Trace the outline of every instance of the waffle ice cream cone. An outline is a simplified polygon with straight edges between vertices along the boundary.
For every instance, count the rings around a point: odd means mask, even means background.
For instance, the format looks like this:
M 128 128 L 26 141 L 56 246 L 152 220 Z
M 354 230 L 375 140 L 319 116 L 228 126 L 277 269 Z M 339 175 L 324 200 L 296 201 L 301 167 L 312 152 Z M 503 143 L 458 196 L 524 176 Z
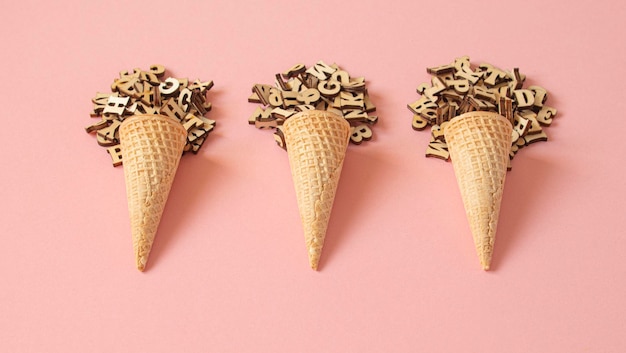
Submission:
M 317 270 L 325 238 L 327 228 L 350 136 L 350 127 L 348 122 L 343 118 L 335 114 L 324 111 L 313 110 L 299 113 L 286 120 L 282 127 L 286 145 L 301 218 L 303 226 L 310 267 Z
M 499 214 L 511 144 L 512 126 L 508 120 L 499 114 L 490 112 L 475 111 L 463 114 L 451 120 L 447 125 L 444 132 L 455 174 L 460 190 L 479 260 L 484 270 L 489 270 L 494 246 Z
M 187 132 L 181 124 L 173 119 L 162 115 L 135 115 L 124 120 L 120 127 L 119 134 L 123 157 L 123 164 L 126 186 L 134 249 L 137 268 L 142 272 L 145 268 L 156 233 L 186 141 Z

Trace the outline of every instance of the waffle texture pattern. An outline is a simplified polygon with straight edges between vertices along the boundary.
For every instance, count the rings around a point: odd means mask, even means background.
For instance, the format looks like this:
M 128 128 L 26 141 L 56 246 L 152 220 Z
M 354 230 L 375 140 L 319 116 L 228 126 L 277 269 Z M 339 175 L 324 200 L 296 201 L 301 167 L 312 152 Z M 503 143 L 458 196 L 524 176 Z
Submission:
M 284 135 L 304 233 L 311 268 L 317 270 L 325 238 L 327 228 L 350 136 L 350 127 L 348 122 L 341 117 L 329 112 L 312 110 L 300 113 L 286 120 L 282 128 Z
M 187 132 L 179 122 L 169 117 L 157 115 L 136 115 L 124 120 L 120 127 L 120 139 L 123 156 L 123 162 L 133 242 L 137 268 L 142 272 L 145 268 L 148 258 L 175 175 L 186 141 Z
M 499 214 L 507 168 L 511 143 L 512 127 L 508 120 L 499 114 L 494 113 L 477 111 L 463 114 L 451 120 L 445 129 L 444 134 L 449 150 L 451 159 L 478 255 L 483 269 L 488 270 L 490 266 L 494 245 Z

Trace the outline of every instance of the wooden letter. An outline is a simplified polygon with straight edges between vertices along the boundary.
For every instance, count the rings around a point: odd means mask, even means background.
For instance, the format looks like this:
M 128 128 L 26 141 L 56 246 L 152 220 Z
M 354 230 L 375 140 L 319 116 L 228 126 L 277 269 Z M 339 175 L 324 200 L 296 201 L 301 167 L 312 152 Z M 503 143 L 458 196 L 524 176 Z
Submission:
M 413 113 L 418 114 L 430 121 L 434 121 L 436 117 L 436 111 L 437 105 L 428 99 L 427 97 L 423 96 L 418 100 L 408 105 L 408 107 Z
M 121 145 L 117 144 L 108 148 L 107 147 L 107 151 L 110 155 L 112 159 L 112 163 L 114 167 L 116 167 L 122 164 L 122 160 Z
M 331 79 L 327 81 L 320 81 L 318 85 L 318 89 L 320 93 L 326 97 L 335 97 L 340 92 L 341 86 L 340 82 L 332 79 Z
M 370 140 L 372 136 L 372 132 L 370 128 L 366 125 L 363 124 L 356 127 L 352 127 L 351 129 L 352 133 L 350 138 L 352 142 L 356 144 L 360 144 L 364 141 L 366 141 Z
M 104 114 L 108 113 L 115 114 L 119 116 L 123 115 L 125 108 L 129 101 L 130 97 L 125 97 L 109 96 L 106 106 L 103 111 Z
M 297 64 L 292 67 L 284 72 L 282 74 L 284 78 L 292 78 L 297 76 L 305 72 L 306 68 L 305 65 L 301 64 Z
M 306 72 L 307 73 L 314 76 L 319 80 L 326 80 L 337 70 L 321 61 L 319 61 L 313 66 L 309 68 Z
M 160 84 L 159 87 L 160 93 L 165 96 L 172 95 L 177 91 L 180 85 L 180 82 L 174 78 L 170 77 Z
M 517 103 L 517 107 L 519 108 L 523 108 L 530 107 L 534 104 L 535 99 L 532 91 L 527 89 L 520 89 L 513 91 L 514 98 Z
M 364 97 L 363 93 L 340 92 L 341 105 L 341 109 L 364 109 Z
M 537 120 L 540 124 L 545 125 L 547 126 L 551 124 L 554 116 L 556 115 L 557 111 L 556 109 L 551 107 L 545 106 L 543 106 L 539 112 L 537 114 Z
M 426 157 L 433 157 L 445 160 L 449 160 L 449 154 L 447 144 L 444 142 L 433 139 L 431 139 L 426 151 Z
M 269 95 L 268 100 L 269 104 L 273 107 L 278 107 L 283 105 L 283 100 L 282 95 L 280 90 L 275 88 L 272 88 Z
M 160 109 L 160 113 L 175 119 L 179 121 L 185 117 L 186 113 L 179 107 L 174 98 L 169 98 Z
M 298 94 L 297 99 L 298 101 L 303 103 L 306 105 L 312 104 L 316 102 L 320 99 L 320 93 L 317 89 L 313 88 L 308 88 Z

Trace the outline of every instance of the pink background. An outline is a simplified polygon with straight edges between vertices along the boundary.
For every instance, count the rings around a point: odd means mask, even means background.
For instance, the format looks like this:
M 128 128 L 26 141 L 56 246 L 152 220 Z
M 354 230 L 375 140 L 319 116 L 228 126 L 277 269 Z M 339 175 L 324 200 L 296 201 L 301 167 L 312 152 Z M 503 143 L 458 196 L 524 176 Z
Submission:
M 1 13 L 3 80 L 0 90 L 2 125 L 0 139 L 0 352 L 624 352 L 626 348 L 626 264 L 624 155 L 626 51 L 624 44 L 626 5 L 621 1 L 488 1 L 463 4 L 441 1 L 261 1 L 135 1 L 131 3 L 78 1 L 6 1 Z M 550 141 L 523 149 L 516 158 L 506 183 L 492 272 L 482 272 L 475 254 L 451 164 L 423 157 L 429 134 L 413 132 L 407 104 L 417 99 L 416 86 L 429 79 L 424 68 L 445 63 L 467 54 L 475 64 L 485 61 L 504 68 L 520 67 L 530 83 L 549 89 L 549 105 L 559 108 L 559 116 L 547 131 Z M 122 169 L 111 167 L 109 156 L 83 128 L 90 123 L 91 99 L 97 91 L 105 92 L 119 71 L 163 63 L 173 76 L 215 80 L 209 98 L 215 107 L 208 116 L 219 124 L 199 154 L 183 157 L 146 273 L 139 273 L 134 267 Z M 365 76 L 380 119 L 370 143 L 349 148 L 319 272 L 309 270 L 286 153 L 276 147 L 270 133 L 249 127 L 246 120 L 257 105 L 246 103 L 253 83 L 272 83 L 274 74 L 300 62 L 309 65 L 320 59 L 338 64 L 354 75 Z

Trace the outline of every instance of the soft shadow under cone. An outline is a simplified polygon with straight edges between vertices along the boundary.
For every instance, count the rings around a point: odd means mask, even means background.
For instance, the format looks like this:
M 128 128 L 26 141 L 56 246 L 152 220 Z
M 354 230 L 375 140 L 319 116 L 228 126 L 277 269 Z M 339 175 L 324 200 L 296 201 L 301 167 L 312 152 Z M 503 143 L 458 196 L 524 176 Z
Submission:
M 179 122 L 169 117 L 158 115 L 136 115 L 124 120 L 120 127 L 119 133 L 123 157 L 123 162 L 133 242 L 137 268 L 142 272 L 145 268 L 150 252 L 186 141 L 187 132 Z
M 446 127 L 444 132 L 450 155 L 468 219 L 479 259 L 484 270 L 489 270 L 493 251 L 500 208 L 507 168 L 511 143 L 512 126 L 508 120 L 499 114 L 494 113 L 477 111 L 463 114 L 451 120 Z
M 350 136 L 350 127 L 348 122 L 343 118 L 335 114 L 324 111 L 311 110 L 299 113 L 287 119 L 282 128 L 284 135 L 304 233 L 311 268 L 317 270 L 325 238 L 327 228 Z

